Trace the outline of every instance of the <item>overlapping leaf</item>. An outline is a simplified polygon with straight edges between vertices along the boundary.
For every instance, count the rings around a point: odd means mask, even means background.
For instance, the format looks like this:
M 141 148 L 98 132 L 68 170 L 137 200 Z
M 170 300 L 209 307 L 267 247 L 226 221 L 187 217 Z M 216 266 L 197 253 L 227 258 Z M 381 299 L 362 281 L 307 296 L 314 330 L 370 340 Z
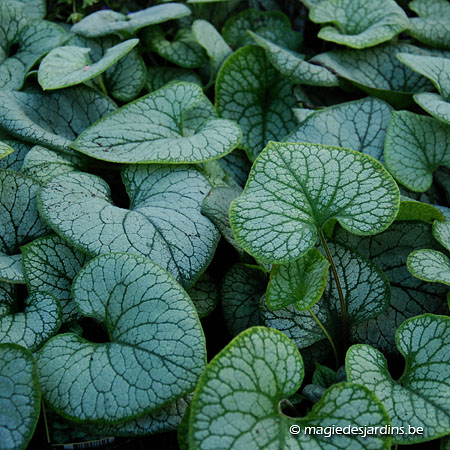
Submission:
M 60 414 L 73 420 L 108 424 L 139 417 L 183 396 L 193 389 L 204 367 L 206 358 L 204 336 L 194 306 L 184 290 L 168 273 L 146 258 L 123 253 L 101 255 L 88 263 L 74 281 L 74 300 L 83 314 L 104 323 L 111 341 L 103 344 L 93 343 L 70 333 L 58 335 L 46 343 L 39 355 L 38 362 L 39 376 L 45 400 Z
M 293 450 L 311 448 L 340 448 L 344 445 L 350 448 L 389 448 L 390 436 L 368 436 L 364 438 L 358 435 L 344 436 L 335 435 L 331 439 L 303 432 L 305 426 L 359 426 L 389 423 L 389 419 L 384 409 L 374 395 L 364 387 L 350 383 L 341 383 L 330 388 L 307 416 L 301 419 L 288 418 L 280 411 L 280 402 L 294 394 L 300 386 L 304 373 L 303 361 L 293 343 L 282 334 L 274 330 L 256 327 L 243 332 L 222 350 L 209 364 L 200 379 L 191 405 L 189 425 L 189 448 L 205 450 L 221 448 L 250 449 L 288 448 Z M 289 433 L 290 425 L 298 425 L 299 435 Z M 359 414 L 363 407 L 365 414 Z
M 14 149 L 9 145 L 5 142 L 0 142 L 0 159 L 4 158 L 5 157 L 14 152 Z
M 203 200 L 210 188 L 206 179 L 194 167 L 150 165 L 148 166 L 130 166 L 123 171 L 123 180 L 130 197 L 131 205 L 129 210 L 117 207 L 112 204 L 109 187 L 102 179 L 88 174 L 75 172 L 58 176 L 45 185 L 40 193 L 40 210 L 42 215 L 55 231 L 77 248 L 92 255 L 117 251 L 124 251 L 147 256 L 166 269 L 185 286 L 189 287 L 205 269 L 213 256 L 219 237 L 217 229 L 200 211 Z
M 185 69 L 172 67 L 158 66 L 152 66 L 147 69 L 147 76 L 145 85 L 147 90 L 150 92 L 157 90 L 172 81 L 182 81 L 196 84 L 202 87 L 201 79 L 195 72 Z
M 406 320 L 396 331 L 397 347 L 406 360 L 406 368 L 399 380 L 393 380 L 389 372 L 386 359 L 380 352 L 369 346 L 363 345 L 355 345 L 348 350 L 346 361 L 347 375 L 350 381 L 362 384 L 371 390 L 384 405 L 391 419 L 393 427 L 403 427 L 405 434 L 394 434 L 393 441 L 397 443 L 406 444 L 428 441 L 450 433 L 450 386 L 449 382 L 450 372 L 450 318 L 446 316 L 437 316 L 426 314 Z M 407 432 L 409 426 L 423 428 L 423 434 L 414 435 Z
M 188 291 L 188 293 L 194 304 L 200 318 L 208 316 L 216 307 L 219 301 L 220 295 L 218 287 L 216 282 L 209 272 L 204 272 L 197 281 Z
M 185 163 L 198 162 L 218 158 L 231 151 L 239 143 L 241 134 L 239 128 L 232 121 L 214 118 L 214 108 L 212 116 L 207 110 L 208 117 L 203 118 L 200 109 L 206 109 L 202 103 L 208 102 L 199 86 L 180 82 L 168 85 L 122 108 L 90 127 L 71 146 L 84 154 L 106 161 L 129 163 L 147 163 L 151 162 L 170 163 Z M 188 117 L 196 118 L 193 123 L 189 123 Z
M 2 145 L 6 145 L 5 150 L 8 151 L 8 146 L 11 151 L 9 154 L 0 159 L 0 169 L 8 169 L 18 171 L 22 169 L 25 158 L 32 146 L 33 145 L 11 139 L 6 139 L 2 142 L 0 142 L 0 148 Z
M 237 242 L 248 252 L 262 262 L 285 263 L 296 259 L 316 244 L 319 230 L 331 219 L 336 219 L 350 232 L 361 235 L 377 234 L 387 228 L 397 215 L 400 195 L 395 182 L 379 163 L 366 155 L 347 149 L 316 144 L 275 143 L 271 141 L 253 166 L 243 195 L 233 202 L 230 211 L 230 220 Z

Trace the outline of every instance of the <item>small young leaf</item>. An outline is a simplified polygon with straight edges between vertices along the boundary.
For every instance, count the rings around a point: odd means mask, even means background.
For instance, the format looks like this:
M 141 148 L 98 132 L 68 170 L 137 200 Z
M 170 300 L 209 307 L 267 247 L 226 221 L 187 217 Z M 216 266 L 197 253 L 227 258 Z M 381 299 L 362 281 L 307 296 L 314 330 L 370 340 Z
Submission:
M 77 421 L 86 421 L 103 424 L 114 423 L 138 417 L 158 409 L 192 391 L 206 363 L 206 355 L 204 337 L 194 306 L 184 290 L 168 273 L 146 258 L 125 253 L 103 254 L 88 263 L 74 281 L 73 288 L 74 299 L 83 315 L 96 319 L 105 324 L 111 342 L 99 344 L 90 342 L 71 333 L 58 335 L 47 342 L 40 352 L 38 360 L 39 377 L 46 402 L 62 416 Z
M 282 264 L 296 259 L 316 244 L 318 231 L 329 219 L 337 219 L 344 228 L 353 233 L 360 235 L 376 234 L 387 228 L 395 218 L 398 212 L 400 197 L 397 185 L 381 164 L 368 156 L 348 149 L 312 144 L 270 142 L 253 166 L 243 194 L 231 204 L 230 220 L 237 242 L 249 253 L 260 261 Z
M 433 174 L 441 165 L 450 168 L 450 157 L 447 153 L 447 149 L 450 145 L 450 126 L 441 123 L 436 119 L 412 113 L 408 111 L 395 111 L 393 115 L 386 134 L 385 153 L 384 151 L 386 165 L 391 174 L 401 183 L 409 189 L 416 192 L 425 192 L 431 185 L 433 181 Z
M 220 116 L 236 121 L 240 125 L 243 134 L 240 148 L 244 149 L 251 160 L 254 160 L 270 140 L 280 141 L 295 127 L 296 123 L 291 108 L 297 105 L 292 94 L 291 82 L 280 76 L 267 59 L 264 50 L 255 46 L 248 46 L 238 50 L 225 61 L 218 75 L 216 86 L 216 107 Z
M 189 83 L 177 82 L 164 87 L 123 107 L 111 115 L 89 127 L 71 146 L 77 150 L 92 157 L 106 161 L 128 163 L 185 163 L 200 162 L 218 158 L 232 151 L 240 141 L 241 134 L 238 126 L 229 120 L 219 119 L 209 114 L 209 119 L 204 119 L 198 114 L 197 125 L 190 130 L 187 118 L 188 114 L 207 100 L 200 87 Z
M 385 358 L 380 352 L 367 345 L 355 345 L 348 350 L 346 361 L 347 375 L 350 381 L 362 384 L 371 390 L 384 405 L 392 421 L 392 427 L 402 427 L 407 431 L 409 426 L 423 428 L 423 434 L 394 434 L 393 439 L 394 443 L 409 444 L 429 441 L 450 433 L 450 387 L 448 382 L 450 375 L 450 318 L 446 316 L 437 316 L 426 314 L 406 320 L 396 331 L 397 347 L 406 360 L 406 368 L 401 377 L 395 381 L 390 376 Z
M 384 409 L 374 395 L 364 387 L 350 383 L 341 383 L 330 388 L 307 416 L 301 419 L 285 416 L 280 409 L 280 402 L 294 394 L 300 386 L 304 375 L 303 361 L 292 341 L 277 331 L 259 327 L 254 327 L 242 333 L 223 349 L 209 364 L 200 379 L 191 404 L 189 427 L 189 447 L 193 450 L 205 450 L 222 448 L 245 449 L 282 449 L 324 448 L 330 446 L 330 439 L 303 432 L 305 427 L 325 426 L 359 426 L 389 423 L 389 419 Z M 333 438 L 336 447 L 389 449 L 390 436 L 338 436 Z M 288 431 L 291 425 L 296 425 L 301 432 L 298 436 Z
M 450 286 L 450 258 L 439 251 L 429 249 L 415 250 L 408 256 L 407 265 L 409 272 L 418 279 L 430 282 L 438 282 Z
M 425 222 L 431 224 L 436 220 L 443 221 L 445 216 L 434 206 L 427 203 L 420 202 L 409 198 L 402 195 L 401 199 L 399 212 L 395 220 L 420 220 Z
M 315 370 L 312 377 L 312 383 L 327 388 L 336 383 L 337 381 L 337 377 L 336 372 L 329 368 L 318 363 L 315 363 Z
M 366 98 L 329 107 L 309 114 L 300 124 L 297 129 L 284 139 L 288 142 L 306 142 L 337 146 L 348 148 L 367 154 L 372 157 L 383 162 L 383 150 L 387 127 L 391 118 L 392 108 L 386 103 L 373 97 Z
M 408 17 L 394 0 L 373 0 L 369 2 L 362 0 L 325 0 L 311 8 L 309 18 L 316 23 L 333 23 L 337 27 L 327 26 L 320 30 L 318 37 L 322 39 L 355 48 L 360 49 L 373 46 L 389 40 L 409 27 Z
M 298 309 L 302 311 L 310 308 L 319 301 L 326 287 L 328 270 L 330 263 L 316 248 L 310 250 L 298 259 L 286 265 L 277 266 L 273 266 L 271 273 L 266 296 L 268 307 L 273 310 L 282 309 L 292 304 Z
M 36 364 L 31 354 L 23 348 L 14 344 L 0 344 L 0 370 L 1 392 L 0 426 L 1 450 L 25 450 L 32 437 L 39 418 L 41 397 Z
M 90 49 L 85 47 L 69 46 L 58 47 L 50 52 L 42 61 L 39 67 L 38 78 L 38 82 L 44 90 L 50 90 L 59 89 L 83 83 L 100 75 L 131 51 L 138 43 L 139 39 L 130 39 L 108 49 L 102 58 L 92 63 L 89 57 Z
M 14 152 L 14 149 L 9 145 L 5 142 L 0 142 L 0 159 L 4 158 L 5 157 Z

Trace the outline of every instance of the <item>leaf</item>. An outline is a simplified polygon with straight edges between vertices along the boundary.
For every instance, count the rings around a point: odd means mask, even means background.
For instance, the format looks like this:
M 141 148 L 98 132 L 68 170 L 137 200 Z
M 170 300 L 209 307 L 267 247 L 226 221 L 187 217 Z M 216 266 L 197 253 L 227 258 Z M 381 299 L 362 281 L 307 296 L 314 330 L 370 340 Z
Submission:
M 39 418 L 41 396 L 38 379 L 36 364 L 31 354 L 23 348 L 14 344 L 0 344 L 0 381 L 2 396 L 1 401 L 2 407 L 0 411 L 0 434 L 2 438 L 2 450 L 24 450 L 27 446 L 32 437 Z
M 355 345 L 349 349 L 346 359 L 347 376 L 351 381 L 363 384 L 371 390 L 384 405 L 392 421 L 392 427 L 404 427 L 406 434 L 394 434 L 393 443 L 409 444 L 428 441 L 450 433 L 449 397 L 450 387 L 448 382 L 449 376 L 450 318 L 446 316 L 437 316 L 426 314 L 406 320 L 396 331 L 396 345 L 406 361 L 405 371 L 398 380 L 393 380 L 388 370 L 386 359 L 380 352 L 367 345 Z M 423 428 L 423 435 L 416 435 L 407 433 L 409 426 Z
M 29 12 L 33 12 L 32 6 L 25 7 L 22 3 L 15 1 L 0 2 L 0 89 L 19 90 L 22 86 L 27 73 L 44 54 L 61 44 L 65 34 L 64 30 L 55 23 L 39 20 L 31 20 Z M 16 53 L 11 50 L 14 46 L 18 46 Z
M 262 11 L 254 9 L 246 9 L 228 19 L 222 30 L 223 39 L 234 49 L 253 44 L 253 40 L 247 33 L 247 29 L 265 38 L 276 42 L 281 46 L 295 51 L 300 45 L 302 41 L 302 35 L 292 30 L 290 21 L 288 17 L 280 11 Z
M 376 234 L 384 230 L 391 224 L 398 212 L 400 194 L 396 184 L 380 163 L 365 155 L 348 149 L 312 144 L 270 142 L 253 166 L 243 194 L 231 204 L 230 220 L 237 242 L 249 253 L 260 261 L 280 264 L 295 260 L 316 245 L 318 231 L 331 219 L 337 219 L 342 226 L 353 234 L 364 235 Z
M 395 220 L 420 220 L 425 222 L 431 224 L 436 220 L 444 220 L 443 214 L 434 206 L 427 203 L 420 202 L 409 198 L 402 195 L 401 199 L 399 212 Z
M 45 17 L 46 15 L 46 4 L 45 0 L 13 0 L 23 4 L 26 5 L 27 9 L 26 10 L 26 14 L 32 18 L 37 19 L 41 19 Z
M 229 174 L 232 176 L 235 181 L 239 186 L 244 187 L 246 183 L 251 166 L 251 164 L 243 151 L 236 149 L 230 153 L 219 159 L 218 162 L 225 170 Z
M 450 286 L 450 258 L 439 251 L 428 249 L 414 251 L 408 256 L 407 265 L 409 272 L 418 279 L 430 282 L 438 282 Z
M 123 209 L 113 205 L 108 185 L 101 179 L 92 175 L 75 172 L 58 176 L 54 178 L 41 189 L 39 197 L 41 215 L 51 224 L 53 230 L 74 247 L 92 256 L 109 252 L 124 251 L 149 257 L 168 271 L 187 288 L 192 285 L 210 262 L 219 239 L 219 234 L 214 225 L 205 217 L 201 215 L 200 210 L 203 200 L 209 190 L 208 182 L 194 167 L 150 165 L 148 166 L 131 166 L 122 170 L 123 181 L 130 198 L 130 209 Z
M 6 343 L 17 344 L 30 350 L 35 351 L 41 347 L 44 343 L 58 331 L 61 325 L 61 320 L 62 310 L 58 300 L 47 292 L 33 292 L 25 301 L 25 308 L 23 312 L 16 312 L 13 305 L 8 313 L 3 313 L 0 318 L 0 343 Z
M 14 150 L 11 146 L 4 142 L 0 142 L 0 159 L 4 158 L 5 157 L 14 152 Z
M 241 135 L 239 128 L 230 121 L 209 116 L 209 120 L 199 116 L 194 128 L 189 129 L 187 118 L 190 112 L 194 112 L 207 100 L 200 87 L 189 83 L 178 82 L 170 84 L 127 105 L 87 129 L 71 146 L 77 150 L 92 157 L 106 161 L 129 163 L 184 163 L 199 162 L 218 158 L 231 151 L 239 143 Z
M 111 10 L 101 10 L 89 15 L 73 26 L 71 31 L 84 37 L 93 38 L 121 32 L 128 34 L 134 34 L 141 28 L 188 16 L 192 13 L 187 6 L 179 3 L 169 3 L 171 4 L 158 5 L 133 13 L 125 15 Z
M 0 246 L 0 280 L 15 283 L 24 283 L 19 247 L 36 238 L 47 234 L 49 229 L 39 217 L 36 205 L 36 195 L 39 185 L 31 178 L 17 172 L 0 169 L 0 229 L 1 233 Z
M 233 51 L 224 40 L 220 34 L 211 23 L 204 20 L 195 20 L 192 26 L 192 32 L 195 39 L 205 50 L 210 59 L 211 73 L 211 80 L 214 81 L 217 74 L 224 61 Z
M 172 81 L 182 81 L 196 84 L 201 87 L 202 85 L 200 77 L 194 72 L 190 70 L 172 67 L 153 66 L 147 68 L 147 75 L 145 87 L 150 93 L 161 88 Z
M 419 93 L 414 95 L 414 99 L 416 103 L 432 116 L 446 124 L 450 124 L 450 102 L 446 102 L 440 95 L 433 93 Z
M 217 284 L 213 277 L 208 272 L 204 272 L 197 281 L 188 291 L 188 293 L 196 308 L 198 314 L 200 318 L 208 316 L 216 307 L 219 301 L 220 295 Z
M 144 40 L 148 47 L 163 58 L 183 68 L 194 68 L 203 66 L 206 61 L 206 55 L 204 49 L 198 44 L 193 35 L 191 30 L 186 28 L 180 28 L 175 35 L 172 41 L 166 39 L 164 31 L 159 27 L 151 27 L 144 32 Z
M 430 90 L 431 85 L 427 79 L 407 67 L 396 58 L 397 53 L 404 52 L 412 54 L 426 54 L 425 50 L 404 43 L 392 44 L 388 43 L 376 47 L 358 51 L 352 50 L 335 50 L 315 56 L 309 61 L 323 65 L 341 77 L 349 81 L 370 95 L 378 97 L 398 107 L 403 107 L 411 103 L 411 94 Z
M 235 240 L 229 221 L 229 210 L 231 202 L 241 194 L 242 190 L 236 187 L 219 186 L 212 189 L 206 197 L 202 205 L 201 212 L 215 224 L 223 236 L 235 249 L 242 258 L 245 253 Z
M 432 186 L 434 172 L 441 166 L 450 167 L 450 155 L 447 157 L 447 149 L 450 144 L 450 127 L 443 124 L 433 118 L 412 113 L 408 111 L 395 111 L 393 115 L 386 134 L 385 153 L 386 166 L 392 175 L 407 188 L 416 192 L 424 192 Z
M 407 6 L 412 10 L 420 17 L 414 17 L 410 19 L 410 28 L 407 32 L 416 39 L 430 46 L 439 48 L 450 49 L 450 30 L 449 26 L 450 14 L 450 6 L 446 0 L 414 0 Z
M 260 270 L 240 264 L 234 264 L 226 273 L 223 279 L 221 291 L 222 297 L 222 305 L 225 323 L 231 334 L 235 336 L 250 327 L 260 324 L 259 317 L 259 305 L 261 297 L 265 293 L 267 282 L 264 272 Z
M 450 58 L 445 58 L 434 56 L 419 55 L 398 53 L 397 58 L 413 70 L 428 78 L 433 84 L 446 102 L 450 102 Z
M 44 90 L 59 89 L 83 83 L 100 75 L 131 51 L 138 43 L 139 39 L 130 39 L 114 46 L 107 50 L 102 58 L 93 63 L 89 57 L 90 49 L 85 47 L 69 46 L 65 46 L 54 49 L 43 59 L 39 67 L 38 78 L 38 82 Z
M 243 332 L 222 350 L 209 364 L 200 379 L 192 401 L 189 424 L 189 446 L 192 450 L 217 448 L 252 449 L 287 448 L 291 449 L 335 447 L 364 448 L 390 448 L 390 436 L 368 436 L 364 438 L 354 435 L 344 437 L 335 435 L 331 441 L 323 436 L 304 434 L 304 427 L 339 425 L 345 426 L 352 425 L 359 426 L 390 423 L 387 414 L 373 394 L 364 387 L 349 383 L 342 383 L 329 389 L 308 415 L 302 419 L 285 416 L 280 410 L 280 402 L 294 394 L 300 386 L 304 373 L 303 362 L 295 346 L 282 333 L 261 327 L 256 327 Z M 303 431 L 297 436 L 288 432 L 291 425 L 297 425 Z
M 22 92 L 16 92 L 0 91 L 0 127 L 12 135 L 25 141 L 45 146 L 55 150 L 73 154 L 73 151 L 68 148 L 69 144 L 88 126 L 116 109 L 116 105 L 108 98 L 90 89 L 83 87 L 75 87 L 52 93 Z
M 341 284 L 344 299 L 348 312 L 348 319 L 349 327 L 352 334 L 357 329 L 358 325 L 378 316 L 383 313 L 389 305 L 391 293 L 388 281 L 379 268 L 362 256 L 346 246 L 335 243 L 328 243 L 329 249 L 336 266 L 337 271 Z M 266 325 L 277 329 L 283 332 L 294 341 L 297 347 L 303 348 L 325 339 L 324 333 L 308 311 L 299 311 L 293 304 L 284 309 L 277 311 L 271 311 L 264 306 L 261 313 Z M 339 346 L 342 341 L 342 315 L 338 290 L 334 278 L 330 278 L 322 297 L 311 309 L 333 338 L 334 342 Z
M 312 383 L 323 387 L 327 388 L 336 383 L 337 379 L 337 375 L 336 372 L 329 368 L 318 363 L 315 363 L 315 370 L 312 377 Z
M 313 248 L 298 259 L 286 265 L 273 266 L 267 291 L 267 305 L 272 310 L 277 310 L 282 309 L 292 304 L 300 311 L 309 309 L 321 298 L 326 286 L 328 270 L 330 263 L 317 249 Z
M 25 279 L 29 292 L 44 291 L 51 294 L 59 300 L 62 306 L 62 318 L 63 322 L 69 322 L 80 318 L 80 313 L 73 302 L 71 290 L 73 280 L 82 267 L 88 260 L 87 256 L 72 248 L 62 239 L 58 236 L 53 235 L 37 239 L 21 248 L 23 256 L 23 268 Z
M 324 67 L 312 64 L 304 60 L 305 56 L 294 52 L 290 50 L 275 44 L 275 43 L 249 31 L 250 35 L 258 45 L 264 49 L 267 57 L 271 64 L 285 77 L 289 79 L 294 83 L 318 86 L 337 86 L 339 82 L 338 78 Z
M 31 149 L 32 145 L 10 139 L 6 139 L 0 142 L 0 155 L 2 151 L 2 144 L 6 146 L 5 148 L 6 150 L 8 146 L 11 150 L 10 153 L 2 158 L 0 156 L 0 169 L 7 169 L 17 171 L 21 171 L 24 159 L 29 150 Z
M 73 284 L 74 300 L 83 315 L 93 318 L 105 324 L 110 341 L 102 344 L 90 342 L 71 333 L 61 334 L 48 341 L 39 354 L 38 362 L 39 376 L 45 401 L 62 416 L 77 421 L 87 421 L 102 424 L 116 423 L 152 412 L 192 391 L 205 365 L 206 359 L 204 336 L 194 306 L 186 293 L 167 272 L 146 258 L 125 253 L 103 254 L 88 263 L 79 274 Z
M 362 324 L 353 332 L 353 341 L 369 344 L 384 352 L 392 354 L 397 352 L 394 336 L 395 330 L 407 319 L 425 312 L 442 313 L 444 305 L 444 299 L 447 289 L 441 286 L 427 283 L 414 278 L 408 271 L 406 265 L 407 258 L 411 251 L 424 248 L 441 249 L 432 236 L 430 226 L 424 223 L 411 221 L 405 222 L 395 221 L 386 232 L 370 237 L 362 237 L 351 235 L 341 229 L 336 230 L 335 238 L 356 250 L 377 265 L 385 274 L 390 282 L 391 290 L 391 306 L 377 318 Z
M 279 75 L 266 58 L 264 50 L 255 46 L 248 46 L 238 50 L 231 55 L 223 65 L 217 77 L 216 90 L 216 107 L 220 116 L 236 121 L 241 128 L 243 134 L 240 148 L 244 149 L 251 160 L 255 159 L 268 142 L 270 140 L 280 140 L 293 130 L 296 123 L 291 108 L 297 105 L 292 95 L 290 82 Z
M 401 32 L 409 28 L 409 21 L 403 10 L 392 0 L 373 0 L 369 2 L 362 0 L 325 0 L 312 7 L 309 16 L 310 20 L 316 23 L 331 23 L 337 27 L 330 26 L 322 27 L 317 37 L 322 39 L 355 48 L 360 49 L 377 45 L 391 39 Z
M 364 99 L 343 103 L 316 111 L 312 111 L 300 124 L 297 129 L 284 139 L 289 142 L 306 142 L 350 148 L 366 154 L 383 162 L 383 151 L 386 132 L 391 116 L 392 109 L 387 103 L 373 97 L 366 97 Z

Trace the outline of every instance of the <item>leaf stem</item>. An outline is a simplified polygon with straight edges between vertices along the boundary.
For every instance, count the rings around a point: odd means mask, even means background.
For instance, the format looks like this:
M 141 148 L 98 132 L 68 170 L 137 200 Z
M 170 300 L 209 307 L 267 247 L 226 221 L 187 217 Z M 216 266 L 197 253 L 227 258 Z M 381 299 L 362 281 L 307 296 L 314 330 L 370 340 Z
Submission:
M 329 342 L 332 348 L 334 354 L 336 366 L 336 370 L 339 366 L 339 359 L 336 347 L 333 340 L 331 336 L 315 314 L 313 312 L 311 308 L 309 308 L 308 311 L 313 318 L 319 326 L 325 335 Z
M 46 435 L 47 441 L 50 446 L 51 440 L 49 432 L 49 431 L 47 418 L 45 406 L 43 400 L 41 400 L 42 409 L 44 424 Z
M 98 74 L 97 79 L 97 80 L 102 91 L 107 97 L 108 95 L 108 93 L 105 85 L 100 74 L 99 76 Z
M 325 251 L 326 255 L 331 267 L 336 284 L 337 289 L 341 307 L 342 318 L 343 332 L 344 352 L 347 347 L 348 333 L 348 314 L 344 296 L 342 288 L 336 267 L 322 231 L 321 229 L 318 229 L 318 234 L 321 244 Z

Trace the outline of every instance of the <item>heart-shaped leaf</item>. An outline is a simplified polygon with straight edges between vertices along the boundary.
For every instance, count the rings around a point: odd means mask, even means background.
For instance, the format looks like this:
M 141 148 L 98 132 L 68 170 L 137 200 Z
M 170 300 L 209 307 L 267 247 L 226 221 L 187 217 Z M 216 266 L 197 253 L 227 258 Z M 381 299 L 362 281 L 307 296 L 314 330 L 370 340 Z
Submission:
M 71 288 L 73 279 L 88 260 L 87 256 L 73 249 L 62 239 L 58 236 L 52 235 L 35 240 L 21 248 L 23 256 L 23 267 L 25 279 L 29 292 L 44 291 L 59 299 L 62 306 L 62 318 L 64 322 L 69 322 L 79 318 L 80 314 L 72 300 Z
M 48 233 L 49 229 L 40 218 L 37 210 L 36 195 L 39 185 L 31 178 L 17 172 L 0 169 L 0 231 L 1 235 L 0 244 L 0 280 L 12 283 L 24 283 L 19 247 L 36 238 Z
M 189 433 L 189 449 L 196 450 L 225 448 L 250 449 L 288 448 L 294 450 L 331 447 L 366 448 L 386 449 L 390 447 L 390 436 L 368 436 L 364 438 L 358 435 L 344 436 L 335 435 L 330 438 L 305 432 L 305 427 L 384 425 L 390 422 L 384 409 L 374 395 L 365 387 L 350 383 L 341 383 L 330 388 L 307 416 L 301 419 L 288 417 L 281 412 L 281 403 L 296 392 L 300 385 L 304 375 L 303 361 L 295 345 L 280 332 L 260 327 L 254 327 L 242 333 L 223 349 L 209 364 L 199 380 L 190 408 Z
M 41 397 L 36 364 L 31 354 L 20 346 L 12 344 L 0 344 L 0 402 L 2 406 L 0 410 L 0 426 L 1 446 L 2 450 L 24 450 L 27 446 L 32 437 L 39 418 Z
M 325 0 L 314 6 L 310 11 L 309 18 L 316 23 L 332 23 L 337 27 L 327 26 L 320 30 L 318 37 L 322 39 L 355 48 L 360 49 L 373 46 L 389 40 L 409 27 L 408 19 L 405 13 L 394 0 L 372 0 L 368 2 L 364 0 Z
M 97 61 L 92 62 L 89 56 L 90 48 L 73 46 L 65 46 L 54 49 L 43 59 L 39 67 L 38 78 L 38 82 L 44 90 L 59 89 L 83 83 L 100 75 L 131 51 L 138 43 L 139 39 L 130 39 L 114 46 L 105 51 L 105 55 Z
M 187 6 L 179 3 L 172 3 L 168 4 L 157 5 L 137 12 L 125 15 L 112 10 L 101 10 L 89 15 L 73 26 L 71 31 L 82 36 L 89 38 L 99 37 L 121 32 L 128 34 L 134 34 L 141 28 L 188 16 L 192 13 Z
M 194 167 L 148 165 L 150 166 L 131 166 L 123 170 L 123 180 L 130 198 L 131 205 L 129 210 L 113 206 L 108 185 L 101 179 L 92 175 L 74 172 L 53 178 L 40 192 L 40 212 L 56 232 L 76 248 L 93 255 L 117 251 L 125 251 L 149 257 L 173 274 L 186 288 L 192 285 L 209 263 L 219 239 L 219 233 L 215 227 L 200 211 L 202 203 L 210 188 L 206 179 Z
M 282 309 L 292 304 L 299 310 L 306 310 L 311 308 L 321 298 L 326 286 L 328 270 L 330 263 L 316 248 L 310 250 L 298 259 L 286 265 L 279 266 L 275 265 L 272 269 L 266 296 L 268 307 L 273 310 Z
M 450 318 L 446 316 L 437 316 L 426 314 L 406 320 L 396 331 L 397 347 L 406 360 L 405 371 L 398 380 L 393 380 L 388 370 L 386 358 L 377 350 L 367 345 L 355 345 L 349 349 L 346 359 L 346 367 L 348 380 L 362 384 L 371 390 L 384 405 L 391 419 L 393 427 L 402 427 L 407 433 L 394 434 L 393 439 L 394 443 L 409 444 L 428 441 L 450 433 L 450 387 L 449 383 L 450 373 Z M 423 434 L 408 433 L 409 427 L 422 427 Z
M 329 219 L 337 219 L 346 230 L 359 235 L 367 235 L 379 233 L 388 227 L 397 215 L 400 195 L 396 184 L 380 163 L 368 156 L 348 149 L 312 144 L 270 142 L 252 167 L 243 195 L 233 202 L 230 211 L 230 220 L 237 242 L 249 253 L 262 262 L 285 263 L 296 259 L 316 244 L 318 232 Z
M 416 39 L 430 46 L 439 48 L 450 49 L 450 4 L 445 0 L 414 0 L 408 4 L 409 9 L 413 10 L 420 17 L 414 17 L 410 19 L 410 28 L 406 31 Z
M 129 163 L 148 163 L 152 162 L 171 163 L 185 163 L 198 162 L 218 158 L 231 151 L 239 143 L 241 135 L 239 128 L 233 122 L 209 116 L 209 119 L 199 117 L 194 129 L 189 129 L 187 118 L 188 114 L 207 100 L 200 87 L 192 84 L 179 82 L 171 84 L 125 106 L 87 129 L 71 146 L 77 150 L 95 158 L 107 161 Z
M 186 293 L 167 272 L 146 258 L 125 253 L 114 253 L 99 256 L 85 266 L 75 280 L 73 286 L 74 300 L 83 315 L 93 318 L 105 324 L 111 342 L 101 344 L 93 343 L 70 333 L 57 336 L 48 341 L 41 351 L 38 359 L 39 377 L 46 402 L 61 415 L 72 420 L 102 423 L 113 423 L 141 416 L 165 405 L 192 391 L 205 365 L 206 356 L 204 336 L 195 308 Z
M 429 224 L 411 221 L 405 222 L 396 221 L 384 232 L 371 237 L 361 237 L 350 234 L 341 229 L 337 229 L 335 235 L 336 239 L 355 249 L 376 264 L 386 274 L 391 286 L 391 306 L 377 318 L 361 324 L 353 331 L 354 341 L 367 343 L 385 352 L 392 353 L 397 353 L 394 336 L 395 331 L 405 319 L 427 312 L 439 314 L 443 312 L 446 288 L 435 284 L 426 283 L 412 276 L 408 271 L 406 265 L 407 258 L 411 251 L 424 248 L 441 249 L 431 234 L 431 228 Z
M 411 103 L 411 94 L 430 90 L 431 84 L 426 78 L 408 68 L 397 59 L 396 55 L 401 52 L 413 54 L 428 54 L 425 50 L 403 43 L 393 44 L 390 43 L 359 51 L 349 50 L 337 50 L 317 55 L 310 61 L 321 64 L 337 73 L 341 77 L 347 79 L 366 92 L 382 99 L 398 107 L 402 107 Z
M 365 153 L 383 162 L 383 151 L 386 132 L 391 116 L 391 107 L 386 103 L 373 97 L 366 98 L 329 107 L 309 114 L 301 123 L 285 140 L 289 142 L 306 142 L 345 147 Z
M 0 343 L 14 343 L 33 351 L 38 349 L 52 336 L 58 331 L 61 325 L 62 310 L 59 301 L 51 295 L 45 292 L 33 292 L 25 301 L 25 308 L 23 312 L 16 312 L 14 303 L 8 312 L 4 311 L 0 316 Z
M 76 87 L 50 93 L 0 91 L 0 127 L 12 135 L 27 142 L 38 144 L 60 151 L 74 153 L 67 147 L 81 132 L 94 122 L 116 109 L 116 105 L 108 98 L 91 89 L 83 87 Z
M 237 121 L 241 128 L 243 135 L 240 147 L 244 149 L 251 160 L 254 160 L 269 140 L 281 140 L 293 129 L 296 123 L 291 110 L 296 104 L 292 94 L 290 82 L 279 75 L 267 59 L 264 50 L 255 46 L 247 46 L 236 51 L 223 65 L 218 76 L 216 86 L 216 107 L 220 116 Z
M 304 61 L 305 56 L 301 55 L 283 47 L 277 45 L 273 42 L 249 31 L 250 35 L 258 45 L 264 49 L 267 57 L 273 66 L 284 76 L 289 79 L 294 83 L 318 86 L 337 86 L 339 82 L 338 78 L 328 70 L 326 68 Z

